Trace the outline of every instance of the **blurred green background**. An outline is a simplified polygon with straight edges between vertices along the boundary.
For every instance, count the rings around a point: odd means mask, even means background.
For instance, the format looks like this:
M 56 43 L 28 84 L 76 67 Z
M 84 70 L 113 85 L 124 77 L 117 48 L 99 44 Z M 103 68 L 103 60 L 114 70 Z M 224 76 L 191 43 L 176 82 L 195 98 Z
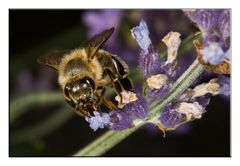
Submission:
M 181 33 L 181 39 L 184 40 L 198 30 L 188 19 L 181 10 L 59 10 L 10 10 L 9 12 L 9 33 L 10 87 L 9 91 L 10 95 L 9 126 L 9 156 L 70 156 L 106 131 L 106 129 L 96 131 L 92 131 L 84 119 L 74 114 L 72 110 L 65 102 L 62 94 L 57 82 L 57 74 L 52 69 L 39 65 L 36 61 L 37 57 L 53 49 L 63 49 L 74 48 L 78 46 L 89 37 L 107 28 L 114 26 L 115 31 L 109 42 L 104 45 L 105 49 L 122 57 L 129 65 L 131 72 L 131 76 L 137 89 L 140 90 L 141 84 L 139 84 L 141 78 L 138 72 L 136 59 L 139 53 L 139 49 L 135 41 L 131 38 L 130 29 L 138 24 L 142 17 L 148 24 L 150 31 L 150 36 L 156 48 L 163 56 L 166 48 L 160 40 L 170 31 L 177 31 Z M 230 156 L 230 103 L 229 99 L 225 99 L 217 96 L 212 98 L 207 110 L 202 119 L 185 125 L 174 131 L 168 133 L 164 139 L 162 133 L 155 126 L 147 125 L 142 128 L 105 154 L 104 156 Z M 194 60 L 195 56 L 190 39 L 182 48 L 180 63 L 183 71 L 187 68 L 190 63 Z

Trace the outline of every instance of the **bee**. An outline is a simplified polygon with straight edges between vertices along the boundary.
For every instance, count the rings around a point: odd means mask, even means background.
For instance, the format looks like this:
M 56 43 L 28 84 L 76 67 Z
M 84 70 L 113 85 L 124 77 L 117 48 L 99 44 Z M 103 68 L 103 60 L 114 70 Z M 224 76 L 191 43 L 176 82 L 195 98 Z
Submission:
M 122 101 L 121 92 L 126 91 L 133 91 L 133 86 L 132 82 L 129 77 L 129 69 L 127 64 L 118 56 L 112 54 L 105 50 L 100 48 L 108 39 L 112 34 L 115 28 L 111 28 L 105 30 L 89 39 L 82 44 L 76 49 L 62 50 L 55 50 L 48 53 L 38 58 L 38 63 L 48 66 L 56 70 L 58 74 L 58 81 L 63 93 L 66 102 L 72 107 L 73 107 L 76 113 L 82 116 L 94 116 L 94 111 L 98 111 L 99 106 L 103 104 L 111 110 L 118 109 L 113 102 L 105 97 L 105 90 L 109 87 L 114 87 L 115 91 Z

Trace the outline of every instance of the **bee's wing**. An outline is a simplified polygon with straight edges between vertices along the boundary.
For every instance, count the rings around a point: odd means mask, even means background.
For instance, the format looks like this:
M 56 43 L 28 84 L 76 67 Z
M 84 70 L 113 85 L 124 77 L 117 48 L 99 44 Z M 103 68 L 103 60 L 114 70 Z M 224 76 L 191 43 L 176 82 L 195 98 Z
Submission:
M 112 28 L 104 30 L 104 31 L 94 36 L 83 43 L 80 47 L 85 48 L 88 54 L 89 59 L 92 59 L 93 58 L 95 54 L 102 45 L 103 44 L 105 43 L 112 34 L 114 30 L 113 26 Z
M 45 54 L 42 56 L 38 57 L 37 62 L 38 60 L 38 63 L 51 67 L 56 70 L 58 70 L 58 67 L 61 61 L 61 60 L 63 57 L 71 52 L 71 50 L 64 50 L 58 51 L 60 50 L 55 50 L 50 52 L 46 54 Z

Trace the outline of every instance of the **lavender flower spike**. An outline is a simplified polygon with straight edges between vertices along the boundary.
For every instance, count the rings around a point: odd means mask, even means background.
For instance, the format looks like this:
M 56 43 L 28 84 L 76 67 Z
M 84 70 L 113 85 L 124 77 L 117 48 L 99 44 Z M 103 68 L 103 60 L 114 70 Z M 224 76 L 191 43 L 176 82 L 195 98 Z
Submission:
M 94 116 L 90 117 L 85 117 L 85 119 L 88 123 L 89 121 L 89 126 L 95 131 L 99 128 L 104 128 L 105 125 L 109 124 L 110 120 L 110 118 L 108 114 L 106 113 L 104 113 L 100 114 L 100 113 L 95 111 L 94 114 Z
M 151 41 L 149 37 L 149 32 L 148 27 L 145 21 L 142 19 L 140 22 L 139 26 L 134 27 L 131 31 L 133 37 L 137 42 L 140 47 L 145 51 L 147 51 L 150 45 L 151 45 Z

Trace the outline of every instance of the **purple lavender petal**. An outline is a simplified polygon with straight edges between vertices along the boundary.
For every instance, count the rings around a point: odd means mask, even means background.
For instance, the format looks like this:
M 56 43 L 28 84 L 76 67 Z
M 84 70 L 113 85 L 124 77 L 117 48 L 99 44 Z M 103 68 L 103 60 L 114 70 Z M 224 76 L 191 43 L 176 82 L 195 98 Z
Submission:
M 184 116 L 184 115 L 180 113 L 175 110 L 176 108 L 171 104 L 166 105 L 163 109 L 160 117 L 160 121 L 164 126 L 168 128 L 169 127 L 173 127 L 180 123 L 183 120 Z
M 145 21 L 143 20 L 141 20 L 139 26 L 134 27 L 131 31 L 132 33 L 132 35 L 137 42 L 140 47 L 145 51 L 147 51 L 151 44 L 151 41 L 149 37 L 149 32 L 148 27 Z
M 194 11 L 185 11 L 186 15 L 194 22 L 196 23 L 202 32 L 204 37 L 210 32 L 218 26 L 218 22 L 219 12 L 221 12 L 221 10 L 211 9 L 198 9 Z
M 124 106 L 123 110 L 127 110 L 125 111 L 127 112 L 135 118 L 135 117 L 141 119 L 142 119 L 146 118 L 148 114 L 147 103 L 146 99 L 142 96 L 139 94 L 137 94 L 138 99 L 135 101 L 128 104 Z
M 212 42 L 208 44 L 210 45 L 206 47 L 205 48 L 200 50 L 200 52 L 202 55 L 205 62 L 208 63 L 213 64 L 211 65 L 216 65 L 220 63 L 224 60 L 225 60 L 225 53 L 219 44 L 219 43 Z
M 150 99 L 151 97 L 151 101 L 152 100 L 162 99 L 169 91 L 171 87 L 169 84 L 167 85 L 165 85 L 159 89 L 154 89 L 148 88 L 147 90 L 147 94 Z
M 230 48 L 225 52 L 224 57 L 227 61 L 231 61 L 231 49 Z
M 180 69 L 179 65 L 178 67 L 177 65 L 177 61 L 172 62 L 174 63 L 167 63 L 169 64 L 162 63 L 161 67 L 160 68 L 161 71 L 159 72 L 167 75 L 169 79 L 173 81 L 177 79 L 177 73 Z
M 207 107 L 208 104 L 209 106 L 210 100 L 212 96 L 211 94 L 206 94 L 206 95 L 199 97 L 198 97 L 195 99 L 193 99 L 195 100 L 190 102 L 195 102 L 196 101 L 197 102 L 205 108 Z
M 143 51 L 143 49 L 140 53 L 139 62 L 140 69 L 142 74 L 146 77 L 160 73 L 160 68 L 161 62 L 160 57 L 158 53 L 155 53 L 151 50 L 153 50 L 151 47 L 150 51 Z
M 122 110 L 115 110 L 111 111 L 109 115 L 110 115 L 110 124 L 109 124 L 111 129 L 121 131 L 119 130 L 123 130 L 129 128 L 133 125 L 133 122 L 131 118 L 130 117 L 129 113 L 126 112 Z
M 229 38 L 230 34 L 230 10 L 226 9 L 198 9 L 194 11 L 185 11 L 186 15 L 194 22 L 197 24 L 201 31 L 203 35 L 203 43 L 206 47 L 208 44 L 208 42 L 217 42 L 220 44 L 224 51 L 229 48 L 230 44 L 230 43 L 227 39 Z
M 161 62 L 159 54 L 155 52 L 154 51 L 151 41 L 149 37 L 149 31 L 146 22 L 143 20 L 141 20 L 140 24 L 131 30 L 133 38 L 137 41 L 138 45 L 140 46 L 142 50 L 141 49 L 139 60 L 139 64 L 141 72 L 145 77 L 157 74 L 159 73 L 160 69 Z
M 110 118 L 108 114 L 107 113 L 103 113 L 101 114 L 98 112 L 94 112 L 94 115 L 96 116 L 89 117 L 85 117 L 85 119 L 89 124 L 90 127 L 95 131 L 99 128 L 104 128 L 104 126 L 108 124 L 110 122 Z
M 225 76 L 221 75 L 219 75 L 218 80 L 218 82 L 220 86 L 219 90 L 219 94 L 226 96 L 230 96 L 230 77 Z
M 221 11 L 218 17 L 218 29 L 223 39 L 226 40 L 230 35 L 230 10 L 228 9 L 224 9 L 226 10 L 221 10 Z

